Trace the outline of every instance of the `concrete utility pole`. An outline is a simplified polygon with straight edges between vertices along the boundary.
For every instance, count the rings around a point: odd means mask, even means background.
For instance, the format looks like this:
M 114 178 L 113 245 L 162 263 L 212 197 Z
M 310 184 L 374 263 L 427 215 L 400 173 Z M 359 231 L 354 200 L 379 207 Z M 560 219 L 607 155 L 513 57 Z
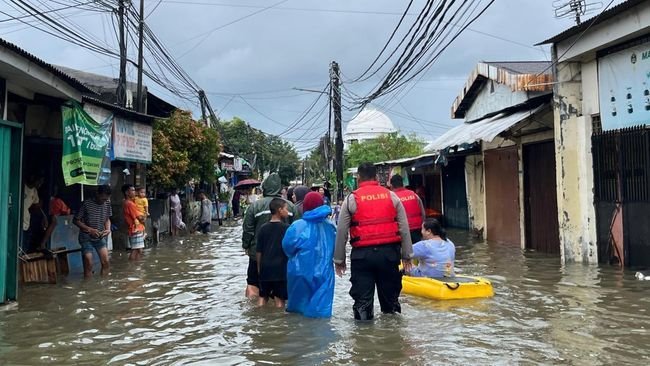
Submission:
M 136 110 L 139 112 L 144 113 L 144 106 L 143 83 L 143 57 L 144 19 L 144 0 L 140 0 L 139 23 L 139 47 L 138 62 L 137 91 L 137 95 Z
M 330 101 L 333 112 L 335 133 L 336 134 L 335 141 L 335 167 L 337 183 L 337 200 L 343 200 L 343 150 L 342 127 L 340 77 L 339 65 L 334 60 L 331 64 L 330 74 L 331 80 L 331 96 Z
M 119 36 L 120 58 L 119 80 L 116 92 L 117 98 L 117 104 L 122 107 L 126 107 L 126 75 L 127 53 L 127 48 L 125 40 L 125 0 L 119 0 L 118 14 L 119 22 Z

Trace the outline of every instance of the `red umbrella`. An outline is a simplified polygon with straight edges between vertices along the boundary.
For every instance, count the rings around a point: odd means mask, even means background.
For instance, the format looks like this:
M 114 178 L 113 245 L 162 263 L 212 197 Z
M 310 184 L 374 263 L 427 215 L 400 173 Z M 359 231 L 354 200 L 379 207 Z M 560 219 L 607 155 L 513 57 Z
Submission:
M 246 179 L 237 183 L 235 186 L 236 189 L 245 189 L 255 187 L 261 185 L 261 182 L 258 181 L 254 179 Z

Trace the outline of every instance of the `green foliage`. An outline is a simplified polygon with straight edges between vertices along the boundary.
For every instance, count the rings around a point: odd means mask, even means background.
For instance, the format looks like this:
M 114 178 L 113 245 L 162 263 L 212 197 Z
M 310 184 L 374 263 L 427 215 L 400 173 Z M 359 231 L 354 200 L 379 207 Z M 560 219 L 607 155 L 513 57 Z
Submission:
M 280 175 L 283 185 L 288 185 L 297 175 L 299 163 L 299 157 L 293 146 L 276 136 L 266 134 L 260 130 L 253 128 L 240 118 L 235 117 L 230 121 L 220 122 L 219 127 L 222 134 L 222 140 L 226 151 L 237 155 L 256 165 L 253 168 L 257 178 L 264 172 L 276 172 Z
M 345 161 L 346 168 L 355 167 L 364 162 L 368 162 L 375 163 L 384 161 L 412 157 L 422 154 L 425 143 L 414 135 L 405 136 L 396 132 L 382 135 L 376 139 L 350 144 Z
M 192 178 L 212 184 L 215 180 L 214 167 L 218 160 L 220 149 L 219 136 L 217 132 L 192 119 L 190 112 L 177 110 L 168 118 L 155 121 L 153 132 L 153 159 L 152 164 L 148 171 L 148 179 L 155 188 L 168 189 L 182 187 Z
M 324 181 L 335 182 L 336 180 L 334 171 L 330 171 L 326 157 L 326 156 L 333 157 L 334 151 L 334 147 L 327 137 L 323 137 L 316 148 L 314 148 L 306 159 L 305 165 L 306 169 L 305 180 L 305 185 L 309 186 L 314 183 L 322 184 Z

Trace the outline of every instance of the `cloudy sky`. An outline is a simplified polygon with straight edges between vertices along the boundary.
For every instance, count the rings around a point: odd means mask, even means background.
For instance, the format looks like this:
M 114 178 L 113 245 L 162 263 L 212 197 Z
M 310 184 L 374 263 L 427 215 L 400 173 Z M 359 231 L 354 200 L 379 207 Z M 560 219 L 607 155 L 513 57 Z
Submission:
M 301 125 L 288 133 L 285 127 L 295 122 L 314 101 L 319 94 L 293 90 L 292 88 L 321 89 L 327 84 L 329 63 L 335 59 L 340 65 L 344 81 L 354 79 L 372 62 L 388 38 L 408 2 L 402 0 L 146 0 L 147 23 L 193 80 L 205 90 L 219 116 L 226 119 L 236 116 L 269 133 L 281 133 L 302 152 L 312 146 L 327 129 L 327 113 L 323 113 L 325 100 L 321 99 Z M 412 83 L 396 96 L 389 96 L 377 101 L 375 107 L 385 112 L 403 133 L 416 133 L 425 140 L 431 140 L 459 122 L 450 118 L 450 105 L 478 61 L 551 60 L 548 48 L 533 45 L 573 25 L 572 19 L 555 19 L 552 0 L 496 0 L 493 6 L 455 41 L 420 80 Z M 19 21 L 1 21 L 0 29 L 1 36 L 51 63 L 116 77 L 118 76 L 118 60 L 96 54 L 38 31 Z M 100 13 L 70 8 L 57 14 L 78 25 L 82 30 L 115 47 L 117 43 L 109 13 Z M 197 106 L 176 97 L 147 79 L 149 89 L 180 107 L 198 112 Z M 379 80 L 371 79 L 365 83 L 349 83 L 345 85 L 347 95 L 367 93 Z M 0 7 L 0 19 L 22 14 L 6 1 Z M 55 8 L 74 1 L 45 1 Z M 415 0 L 413 12 L 422 8 L 424 0 Z M 353 117 L 355 112 L 344 111 L 344 123 Z M 130 80 L 135 81 L 135 70 L 131 67 L 128 72 Z M 412 16 L 405 20 L 409 25 L 416 18 Z M 130 53 L 135 56 L 135 47 L 131 46 Z M 29 0 L 36 5 L 40 0 Z

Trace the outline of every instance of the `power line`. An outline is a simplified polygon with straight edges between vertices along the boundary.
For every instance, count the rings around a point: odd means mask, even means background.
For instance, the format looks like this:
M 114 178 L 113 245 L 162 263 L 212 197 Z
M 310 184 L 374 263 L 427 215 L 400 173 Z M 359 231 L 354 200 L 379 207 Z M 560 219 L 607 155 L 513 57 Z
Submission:
M 560 55 L 548 66 L 543 70 L 537 74 L 530 81 L 526 83 L 525 88 L 527 88 L 533 80 L 537 79 L 537 78 L 545 73 L 560 62 L 560 61 L 577 43 L 596 22 L 603 13 L 607 11 L 609 7 L 613 4 L 615 0 L 611 0 L 596 16 L 591 19 L 587 27 L 577 36 L 566 50 Z
M 444 15 L 448 13 L 454 2 L 452 0 L 445 9 L 446 1 L 443 0 L 442 4 L 437 8 L 428 22 L 429 26 L 437 19 L 438 26 L 434 27 L 433 32 L 428 32 L 428 27 L 419 35 L 418 39 L 421 40 L 427 39 L 416 54 L 414 55 L 412 46 L 407 45 L 404 49 L 412 49 L 408 53 L 402 52 L 405 56 L 400 58 L 387 75 L 381 85 L 376 88 L 374 92 L 357 102 L 359 109 L 376 99 L 386 94 L 393 93 L 411 81 L 420 74 L 427 70 L 464 30 L 481 16 L 494 2 L 494 0 L 489 1 L 474 17 L 473 14 L 479 7 L 481 1 L 476 2 L 474 8 L 468 7 L 463 7 L 464 3 L 460 5 L 452 15 L 450 20 L 445 20 Z M 460 26 L 460 30 L 452 35 L 452 30 L 446 31 L 450 24 L 454 24 L 453 21 L 459 15 L 465 18 L 464 25 Z M 423 66 L 411 73 L 411 71 L 427 53 L 429 55 Z M 417 29 L 411 36 L 412 41 L 415 39 L 415 34 L 420 33 Z M 439 25 L 445 23 L 441 30 L 437 32 Z M 417 45 L 420 41 L 410 42 L 408 43 Z M 429 51 L 433 48 L 433 52 Z
M 264 12 L 289 1 L 290 0 L 283 0 L 276 3 L 236 19 L 225 24 L 221 25 L 206 32 L 192 37 L 182 42 L 184 43 L 197 38 L 204 37 L 196 43 L 196 44 L 179 56 L 178 55 L 177 60 L 182 58 L 191 52 L 210 37 L 214 32 L 241 21 L 256 15 L 260 13 Z

